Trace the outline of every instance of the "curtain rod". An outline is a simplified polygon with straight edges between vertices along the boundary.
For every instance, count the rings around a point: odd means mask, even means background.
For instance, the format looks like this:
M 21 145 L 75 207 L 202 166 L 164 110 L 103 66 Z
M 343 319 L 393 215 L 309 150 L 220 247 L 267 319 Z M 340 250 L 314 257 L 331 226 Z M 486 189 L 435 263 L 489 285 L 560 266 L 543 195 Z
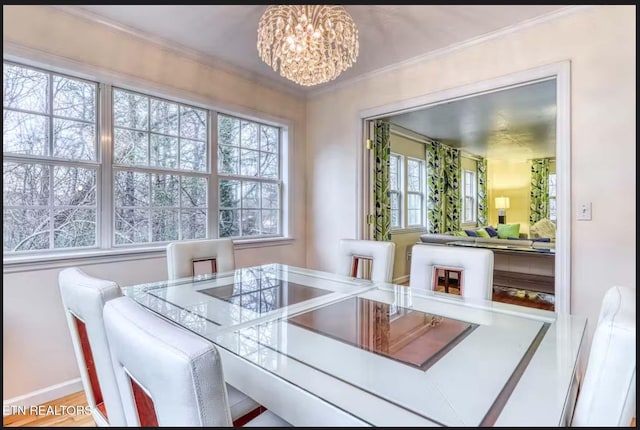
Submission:
M 391 128 L 391 132 L 394 132 L 399 135 L 418 141 L 422 143 L 430 143 L 436 140 L 425 135 L 421 134 L 409 129 L 396 124 L 390 122 Z

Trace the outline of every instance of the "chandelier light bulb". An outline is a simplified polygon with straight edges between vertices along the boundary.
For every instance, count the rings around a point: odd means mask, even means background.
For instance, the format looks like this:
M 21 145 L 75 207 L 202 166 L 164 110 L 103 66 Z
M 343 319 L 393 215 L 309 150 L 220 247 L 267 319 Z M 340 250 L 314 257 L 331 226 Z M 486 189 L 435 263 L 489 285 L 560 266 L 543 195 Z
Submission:
M 359 51 L 358 30 L 352 18 L 342 6 L 332 5 L 273 5 L 267 7 L 259 22 L 257 48 L 261 59 L 282 76 L 304 86 L 311 86 L 331 81 L 355 63 Z

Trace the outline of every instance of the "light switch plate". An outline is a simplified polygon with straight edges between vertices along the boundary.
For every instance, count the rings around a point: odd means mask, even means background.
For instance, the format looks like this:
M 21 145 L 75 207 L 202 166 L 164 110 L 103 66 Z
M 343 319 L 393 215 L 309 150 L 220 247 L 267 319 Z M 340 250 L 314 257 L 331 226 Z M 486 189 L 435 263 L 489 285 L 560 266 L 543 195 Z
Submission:
M 586 202 L 588 203 L 580 203 L 577 208 L 576 217 L 577 220 L 591 220 L 592 218 L 592 207 L 591 202 Z

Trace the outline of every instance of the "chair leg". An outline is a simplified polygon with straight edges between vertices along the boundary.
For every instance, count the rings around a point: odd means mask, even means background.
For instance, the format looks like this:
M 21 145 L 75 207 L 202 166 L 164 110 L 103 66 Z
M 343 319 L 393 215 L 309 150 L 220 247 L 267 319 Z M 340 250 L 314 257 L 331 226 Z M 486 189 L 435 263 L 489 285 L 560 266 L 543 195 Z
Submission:
M 444 272 L 444 277 L 445 285 L 444 285 L 446 294 L 447 293 L 449 293 L 450 272 L 450 271 L 445 269 Z

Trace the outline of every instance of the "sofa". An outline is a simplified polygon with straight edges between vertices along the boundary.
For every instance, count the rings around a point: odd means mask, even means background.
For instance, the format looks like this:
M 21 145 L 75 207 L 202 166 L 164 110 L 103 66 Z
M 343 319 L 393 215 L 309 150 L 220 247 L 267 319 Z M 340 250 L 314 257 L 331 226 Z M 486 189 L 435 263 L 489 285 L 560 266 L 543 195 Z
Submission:
M 420 236 L 421 243 L 445 245 L 452 242 L 464 242 L 475 243 L 477 247 L 485 245 L 489 248 L 493 245 L 500 245 L 500 247 L 513 248 L 521 248 L 546 249 L 550 250 L 555 249 L 555 241 L 549 240 L 540 240 L 545 238 L 534 238 L 532 239 L 521 237 L 517 239 L 502 239 L 495 237 L 487 238 L 481 237 L 457 236 L 452 233 L 428 233 Z
M 432 244 L 444 246 L 463 246 L 484 247 L 494 252 L 494 287 L 504 287 L 541 292 L 553 295 L 555 290 L 554 284 L 555 270 L 555 240 L 550 238 L 528 238 L 520 236 L 507 239 L 502 239 L 498 237 L 473 237 L 460 234 L 462 232 L 421 234 L 420 241 L 414 245 Z

